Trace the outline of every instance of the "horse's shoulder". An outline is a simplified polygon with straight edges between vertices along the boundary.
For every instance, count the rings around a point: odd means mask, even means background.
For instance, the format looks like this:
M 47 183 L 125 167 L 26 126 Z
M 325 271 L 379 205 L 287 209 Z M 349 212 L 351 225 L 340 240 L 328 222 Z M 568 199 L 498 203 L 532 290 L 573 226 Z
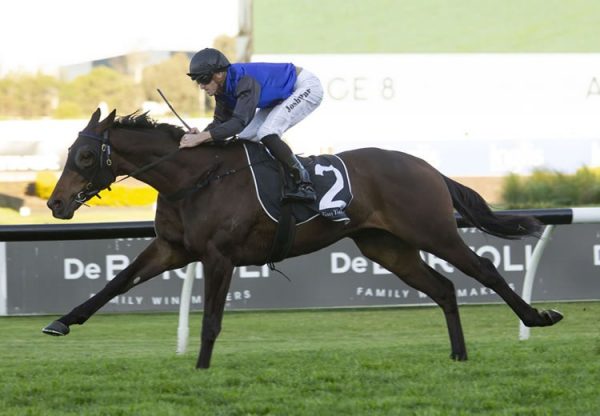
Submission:
M 171 202 L 162 195 L 160 193 L 157 201 L 157 205 L 154 223 L 155 232 L 158 237 L 173 243 L 181 243 L 183 239 L 184 229 L 183 223 L 176 207 L 177 203 Z

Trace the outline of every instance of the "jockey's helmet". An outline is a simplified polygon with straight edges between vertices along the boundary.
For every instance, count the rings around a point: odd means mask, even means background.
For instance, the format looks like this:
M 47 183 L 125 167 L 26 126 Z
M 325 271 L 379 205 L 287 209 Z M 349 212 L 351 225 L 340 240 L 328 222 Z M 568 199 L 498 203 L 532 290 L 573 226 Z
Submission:
M 227 69 L 230 65 L 230 63 L 223 53 L 213 48 L 205 48 L 194 55 L 190 61 L 189 72 L 187 75 L 193 80 L 201 84 L 206 84 L 210 83 L 213 74 Z

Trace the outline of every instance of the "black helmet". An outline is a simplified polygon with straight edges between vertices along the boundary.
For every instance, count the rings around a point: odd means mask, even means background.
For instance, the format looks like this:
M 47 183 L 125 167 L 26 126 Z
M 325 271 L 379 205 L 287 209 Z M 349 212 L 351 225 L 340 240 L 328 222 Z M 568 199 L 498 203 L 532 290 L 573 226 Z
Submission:
M 190 62 L 188 77 L 189 75 L 193 81 L 197 81 L 199 83 L 206 84 L 210 82 L 213 74 L 227 69 L 230 65 L 230 63 L 226 57 L 218 50 L 211 48 L 205 48 L 194 55 Z

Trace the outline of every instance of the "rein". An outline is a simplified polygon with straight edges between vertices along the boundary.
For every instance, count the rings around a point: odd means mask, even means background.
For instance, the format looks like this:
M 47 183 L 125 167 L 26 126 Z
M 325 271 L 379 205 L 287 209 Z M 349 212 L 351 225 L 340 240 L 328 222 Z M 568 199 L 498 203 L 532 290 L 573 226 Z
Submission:
M 210 183 L 224 178 L 254 166 L 267 162 L 268 158 L 254 163 L 250 163 L 239 168 L 229 170 L 219 175 L 213 175 L 218 168 L 218 166 L 211 168 L 207 173 L 203 175 L 205 178 L 200 180 L 193 185 L 179 190 L 170 195 L 166 196 L 166 199 L 172 202 L 182 199 L 192 193 L 200 190 L 210 185 Z
M 88 138 L 99 142 L 100 151 L 98 155 L 100 161 L 93 173 L 89 175 L 82 169 L 78 168 L 74 160 L 71 167 L 88 180 L 83 190 L 78 193 L 75 200 L 82 205 L 87 201 L 95 196 L 101 198 L 99 194 L 101 190 L 106 189 L 110 190 L 110 184 L 121 182 L 131 177 L 134 177 L 151 169 L 174 156 L 180 149 L 178 148 L 174 150 L 154 161 L 143 166 L 115 182 L 116 177 L 112 169 L 111 148 L 107 129 L 101 136 L 86 132 L 80 132 L 78 137 Z M 200 190 L 206 187 L 211 183 L 249 168 L 252 166 L 268 162 L 268 158 L 257 162 L 247 164 L 239 168 L 231 169 L 218 175 L 214 175 L 219 166 L 212 168 L 197 182 L 191 186 L 181 189 L 170 195 L 166 196 L 166 199 L 172 202 L 182 199 L 192 193 Z M 96 181 L 100 175 L 102 182 L 98 184 Z M 230 140 L 223 144 L 229 144 L 233 141 Z
M 180 149 L 178 148 L 152 162 L 149 163 L 137 169 L 133 172 L 115 182 L 117 183 L 123 181 L 131 177 L 134 177 L 151 169 L 168 159 L 175 155 Z

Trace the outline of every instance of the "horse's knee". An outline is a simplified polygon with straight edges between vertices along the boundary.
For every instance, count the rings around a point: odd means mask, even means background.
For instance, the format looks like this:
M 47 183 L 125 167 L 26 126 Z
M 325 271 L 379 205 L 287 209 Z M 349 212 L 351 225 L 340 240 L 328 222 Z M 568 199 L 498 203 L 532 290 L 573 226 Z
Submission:
M 119 294 L 123 293 L 128 290 L 129 286 L 131 282 L 132 272 L 130 269 L 126 268 L 120 272 L 112 279 L 107 283 L 105 287 L 109 290 L 116 292 Z

